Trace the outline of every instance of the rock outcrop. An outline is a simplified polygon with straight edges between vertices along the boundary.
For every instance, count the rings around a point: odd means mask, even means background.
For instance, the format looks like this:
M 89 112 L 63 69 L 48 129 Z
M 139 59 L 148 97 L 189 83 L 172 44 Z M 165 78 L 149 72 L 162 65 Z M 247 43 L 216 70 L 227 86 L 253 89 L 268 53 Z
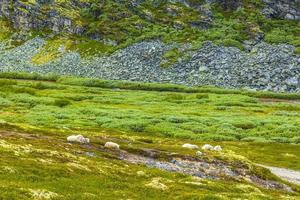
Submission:
M 3 17 L 7 18 L 15 29 L 28 30 L 50 30 L 56 33 L 66 32 L 65 33 L 81 35 L 86 34 L 86 23 L 84 26 L 83 11 L 87 8 L 89 8 L 93 5 L 88 1 L 84 2 L 79 0 L 65 1 L 41 0 L 32 1 L 8 0 L 0 0 L 0 17 Z M 207 0 L 202 3 L 200 1 L 196 3 L 194 1 L 186 0 L 168 0 L 171 2 L 176 2 L 181 3 L 188 7 L 198 10 L 200 14 L 205 17 L 198 21 L 191 21 L 190 25 L 202 28 L 206 28 L 209 26 L 212 16 L 212 12 L 207 5 L 212 4 L 218 4 L 226 10 L 235 10 L 243 5 L 243 0 Z M 300 4 L 299 0 L 263 0 L 262 11 L 267 17 L 274 18 L 279 18 L 291 20 L 300 20 Z M 126 2 L 129 11 L 141 17 L 152 21 L 151 16 L 147 16 L 145 13 L 141 13 L 137 8 L 144 0 L 141 1 L 131 0 Z M 167 14 L 176 16 L 177 11 L 169 7 L 166 10 Z M 101 15 L 101 10 L 93 10 L 93 17 L 97 17 Z M 173 26 L 182 29 L 181 24 L 175 21 Z M 125 4 L 123 1 L 116 1 L 116 3 Z M 156 1 L 152 3 L 155 5 L 160 3 Z M 96 33 L 92 36 L 99 37 Z
M 300 20 L 300 1 L 298 0 L 263 0 L 261 1 L 262 13 L 265 15 L 270 18 L 277 18 L 291 20 Z M 221 5 L 225 10 L 235 10 L 243 6 L 244 2 L 243 0 L 207 0 L 207 2 Z
M 263 0 L 263 1 L 265 5 L 262 11 L 265 15 L 271 18 L 278 18 L 292 20 L 300 20 L 300 1 L 298 0 Z
M 72 34 L 81 34 L 85 31 L 78 21 L 76 21 L 76 18 L 79 14 L 74 8 L 82 6 L 78 1 L 74 1 L 58 3 L 55 1 L 50 0 L 24 1 L 0 0 L 0 16 L 7 18 L 15 29 L 28 30 L 51 30 L 55 32 L 64 32 Z M 70 6 L 65 8 L 59 5 L 63 3 L 71 4 Z M 72 10 L 67 10 L 72 7 Z

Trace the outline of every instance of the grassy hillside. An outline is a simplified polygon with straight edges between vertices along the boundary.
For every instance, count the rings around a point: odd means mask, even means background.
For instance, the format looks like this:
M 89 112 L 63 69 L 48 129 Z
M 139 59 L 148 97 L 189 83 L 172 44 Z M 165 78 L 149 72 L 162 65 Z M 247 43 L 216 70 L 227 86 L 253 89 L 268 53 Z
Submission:
M 164 160 L 164 154 L 188 156 L 195 156 L 195 150 L 185 150 L 180 145 L 189 142 L 200 146 L 208 142 L 214 145 L 220 144 L 225 150 L 221 153 L 207 152 L 203 158 L 213 162 L 217 159 L 239 166 L 243 163 L 253 169 L 257 174 L 271 180 L 275 178 L 267 171 L 256 171 L 252 162 L 300 170 L 300 146 L 292 143 L 299 143 L 299 103 L 297 99 L 292 100 L 256 98 L 242 93 L 217 89 L 199 93 L 201 88 L 191 89 L 187 92 L 178 86 L 116 82 L 111 81 L 101 86 L 95 87 L 84 86 L 82 79 L 72 78 L 43 77 L 35 75 L 18 74 L 18 78 L 28 79 L 0 79 L 0 162 L 0 199 L 7 199 L 165 199 L 232 199 L 236 198 L 261 199 L 298 199 L 300 189 L 296 186 L 292 186 L 294 193 L 287 193 L 281 190 L 265 189 L 246 181 L 201 179 L 178 173 L 172 173 L 119 160 L 114 152 L 104 150 L 102 145 L 107 141 L 113 141 L 121 144 L 121 149 L 137 154 L 147 151 L 159 152 Z M 68 144 L 65 139 L 68 135 L 81 133 L 91 139 L 91 145 Z M 9 73 L 0 75 L 8 77 Z M 17 77 L 16 73 L 9 76 Z M 125 88 L 120 90 L 117 86 Z
M 1 163 L 0 168 L 0 198 L 5 200 L 24 199 L 132 199 L 212 199 L 224 200 L 238 198 L 247 199 L 268 200 L 289 199 L 299 199 L 299 193 L 288 193 L 278 190 L 269 190 L 256 186 L 245 181 L 240 182 L 232 180 L 213 180 L 196 178 L 182 174 L 166 172 L 158 169 L 149 168 L 143 165 L 130 164 L 112 157 L 109 153 L 99 149 L 102 142 L 108 140 L 123 141 L 122 148 L 128 147 L 145 146 L 149 147 L 150 145 L 146 143 L 138 141 L 136 138 L 112 135 L 111 132 L 95 132 L 93 138 L 93 147 L 66 144 L 65 139 L 66 132 L 54 132 L 50 134 L 42 133 L 38 131 L 34 131 L 29 134 L 25 132 L 7 131 L 0 131 L 0 150 L 1 154 L 0 159 Z M 174 152 L 180 152 L 178 146 L 182 143 L 178 141 L 169 142 L 159 139 L 154 139 L 161 145 L 151 144 L 152 148 L 165 148 Z M 85 132 L 85 134 L 91 136 L 92 132 Z M 294 152 L 299 156 L 299 150 Z M 131 144 L 127 143 L 129 140 Z
M 222 141 L 273 141 L 285 143 L 299 143 L 299 124 L 300 106 L 298 100 L 276 100 L 277 95 L 267 92 L 263 98 L 255 98 L 265 93 L 249 93 L 236 90 L 227 90 L 208 88 L 190 89 L 174 85 L 145 84 L 107 81 L 106 88 L 96 87 L 89 87 L 83 86 L 89 82 L 88 79 L 77 79 L 63 78 L 58 80 L 58 83 L 44 82 L 16 81 L 1 79 L 1 105 L 5 106 L 0 119 L 17 124 L 27 124 L 38 127 L 63 129 L 95 129 L 100 128 L 113 129 L 165 137 Z M 285 97 L 296 98 L 296 94 L 290 94 Z M 90 80 L 95 85 L 98 80 Z M 119 86 L 125 89 L 120 91 Z M 277 97 L 282 98 L 279 93 Z

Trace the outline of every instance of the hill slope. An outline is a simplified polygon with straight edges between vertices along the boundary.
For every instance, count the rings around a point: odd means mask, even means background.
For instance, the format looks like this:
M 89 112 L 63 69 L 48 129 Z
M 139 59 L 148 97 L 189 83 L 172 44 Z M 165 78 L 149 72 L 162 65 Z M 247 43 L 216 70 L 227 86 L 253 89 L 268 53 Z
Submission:
M 49 72 L 68 75 L 75 75 L 113 79 L 130 80 L 152 82 L 168 82 L 189 85 L 213 85 L 224 87 L 240 88 L 244 87 L 253 89 L 294 92 L 299 91 L 300 82 L 299 71 L 300 60 L 299 55 L 299 1 L 274 0 L 206 1 L 194 1 L 190 0 L 174 1 L 154 1 L 148 0 L 132 1 L 119 1 L 115 0 L 97 1 L 88 0 L 84 1 L 13 1 L 5 0 L 0 2 L 1 27 L 0 38 L 3 42 L 0 46 L 0 54 L 2 71 L 24 71 L 44 73 Z
M 77 79 L 63 78 L 57 81 L 52 77 L 31 76 L 35 79 L 45 79 L 44 81 L 26 80 L 0 79 L 0 178 L 0 198 L 12 200 L 17 199 L 195 199 L 216 199 L 221 200 L 242 199 L 269 200 L 299 199 L 300 187 L 283 181 L 256 163 L 300 170 L 299 120 L 300 108 L 298 101 L 274 102 L 280 99 L 265 100 L 252 97 L 262 95 L 258 93 L 246 93 L 216 89 L 203 88 L 202 93 L 196 87 L 194 93 L 190 88 L 186 88 L 156 84 L 140 84 L 88 79 Z M 90 139 L 90 144 L 67 143 L 67 136 L 81 134 Z M 222 145 L 223 151 L 200 150 L 203 144 Z M 107 141 L 119 143 L 120 149 L 109 149 L 104 146 Z M 199 149 L 189 149 L 181 146 L 186 143 L 198 145 Z M 127 89 L 114 89 L 117 84 Z M 87 85 L 96 83 L 99 85 Z

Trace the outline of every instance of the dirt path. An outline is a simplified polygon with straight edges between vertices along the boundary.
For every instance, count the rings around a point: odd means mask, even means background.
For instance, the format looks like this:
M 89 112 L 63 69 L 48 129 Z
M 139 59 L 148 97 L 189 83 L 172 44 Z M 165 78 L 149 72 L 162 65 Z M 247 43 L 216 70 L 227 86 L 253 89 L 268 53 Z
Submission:
M 260 101 L 264 103 L 287 103 L 300 104 L 300 100 L 296 100 L 282 99 L 266 98 L 260 98 Z
M 259 165 L 268 169 L 274 174 L 287 181 L 295 184 L 300 185 L 300 171 L 296 171 L 283 168 L 271 167 L 272 166 Z

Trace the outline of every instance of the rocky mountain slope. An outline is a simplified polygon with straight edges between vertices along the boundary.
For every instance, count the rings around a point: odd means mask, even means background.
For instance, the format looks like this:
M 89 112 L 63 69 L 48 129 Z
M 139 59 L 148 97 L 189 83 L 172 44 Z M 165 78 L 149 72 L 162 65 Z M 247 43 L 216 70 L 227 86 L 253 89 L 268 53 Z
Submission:
M 210 85 L 233 88 L 246 88 L 261 90 L 296 92 L 300 91 L 300 43 L 299 34 L 300 4 L 299 0 L 205 0 L 104 0 L 99 1 L 91 0 L 35 0 L 22 1 L 0 0 L 0 7 L 0 67 L 0 71 L 21 71 L 106 78 L 110 79 L 155 82 L 166 82 L 189 85 L 189 86 Z

